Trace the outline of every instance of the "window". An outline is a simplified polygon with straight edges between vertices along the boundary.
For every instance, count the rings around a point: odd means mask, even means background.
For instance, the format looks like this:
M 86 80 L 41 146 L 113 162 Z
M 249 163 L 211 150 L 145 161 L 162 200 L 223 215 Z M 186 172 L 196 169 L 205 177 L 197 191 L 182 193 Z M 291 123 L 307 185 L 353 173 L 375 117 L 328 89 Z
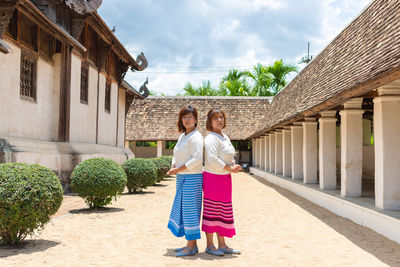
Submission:
M 110 113 L 111 97 L 111 83 L 107 82 L 106 84 L 105 93 L 105 110 L 106 112 Z
M 10 23 L 7 29 L 7 31 L 16 41 L 17 37 L 17 30 L 18 18 L 18 14 L 17 10 L 15 10 L 12 17 L 11 18 Z
M 89 75 L 88 69 L 88 65 L 86 64 L 82 64 L 81 71 L 81 78 L 80 97 L 80 102 L 84 104 L 88 104 L 88 73 Z
M 27 98 L 34 100 L 36 100 L 36 60 L 29 56 L 23 53 L 21 55 L 21 61 L 20 82 L 20 95 Z
M 98 49 L 98 37 L 96 32 L 89 27 L 88 30 L 87 40 L 88 58 L 89 59 L 94 63 L 96 64 Z
M 36 24 L 35 24 L 25 17 L 21 15 L 20 26 L 21 27 L 20 32 L 20 38 L 21 42 L 28 46 L 34 50 L 37 51 L 37 36 L 38 28 Z
M 40 36 L 39 49 L 40 53 L 51 59 L 54 53 L 55 47 L 55 40 L 52 36 L 45 32 L 46 31 L 41 30 L 40 32 Z

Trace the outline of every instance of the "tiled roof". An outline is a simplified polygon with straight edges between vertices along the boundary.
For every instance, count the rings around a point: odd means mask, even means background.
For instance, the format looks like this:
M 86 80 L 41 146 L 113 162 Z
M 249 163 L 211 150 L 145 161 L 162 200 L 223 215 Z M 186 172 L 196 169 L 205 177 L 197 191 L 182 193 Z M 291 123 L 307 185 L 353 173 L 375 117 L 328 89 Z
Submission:
M 253 136 L 258 135 L 278 125 L 300 117 L 313 115 L 325 108 L 340 104 L 345 100 L 358 95 L 362 95 L 374 89 L 381 84 L 400 78 L 399 72 L 400 68 L 400 0 L 378 0 L 373 2 L 351 23 L 273 99 L 269 113 L 264 122 Z
M 182 106 L 189 104 L 198 109 L 199 119 L 198 128 L 204 135 L 206 132 L 205 125 L 207 112 L 212 108 L 220 108 L 225 111 L 227 118 L 227 127 L 224 132 L 229 136 L 231 140 L 241 140 L 245 139 L 257 129 L 268 112 L 270 97 L 186 97 L 182 96 L 170 97 L 153 97 L 151 96 L 146 99 L 134 99 L 126 119 L 126 140 L 176 140 L 179 136 L 177 128 L 178 113 Z

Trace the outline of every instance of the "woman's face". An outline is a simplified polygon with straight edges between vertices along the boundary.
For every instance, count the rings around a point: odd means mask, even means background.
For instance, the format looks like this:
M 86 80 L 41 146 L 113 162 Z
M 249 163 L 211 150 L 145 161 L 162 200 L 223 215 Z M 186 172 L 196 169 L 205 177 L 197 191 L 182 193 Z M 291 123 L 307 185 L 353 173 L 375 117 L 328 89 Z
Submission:
M 223 114 L 219 113 L 213 117 L 211 121 L 212 129 L 215 131 L 221 131 L 223 129 L 225 122 L 224 123 L 224 118 Z
M 182 118 L 182 122 L 183 126 L 187 129 L 191 129 L 195 128 L 195 124 L 197 121 L 192 113 L 189 113 L 185 115 Z

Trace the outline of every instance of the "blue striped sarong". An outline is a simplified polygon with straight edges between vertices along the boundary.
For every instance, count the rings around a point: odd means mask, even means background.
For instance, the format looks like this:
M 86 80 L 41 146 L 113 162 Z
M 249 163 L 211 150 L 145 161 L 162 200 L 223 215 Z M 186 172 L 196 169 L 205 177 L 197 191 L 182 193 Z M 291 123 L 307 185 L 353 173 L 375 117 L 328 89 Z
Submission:
M 168 225 L 168 227 L 175 236 L 180 237 L 184 236 L 188 240 L 200 239 L 200 219 L 202 204 L 202 193 L 203 173 L 197 174 L 177 174 L 176 183 L 176 192 Z

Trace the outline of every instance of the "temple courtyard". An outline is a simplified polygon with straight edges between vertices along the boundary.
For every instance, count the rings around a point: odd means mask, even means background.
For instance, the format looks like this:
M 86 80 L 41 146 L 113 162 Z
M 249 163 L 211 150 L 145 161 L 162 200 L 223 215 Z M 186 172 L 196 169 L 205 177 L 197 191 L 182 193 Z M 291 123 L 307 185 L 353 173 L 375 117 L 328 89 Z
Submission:
M 230 246 L 242 250 L 242 255 L 217 257 L 204 253 L 205 245 L 204 233 L 199 243 L 200 253 L 195 256 L 175 258 L 174 248 L 184 245 L 185 240 L 174 237 L 166 227 L 175 191 L 175 178 L 169 178 L 158 185 L 149 188 L 140 194 L 125 194 L 107 209 L 96 211 L 87 210 L 82 200 L 76 196 L 65 196 L 62 207 L 42 233 L 28 239 L 24 246 L 18 249 L 0 247 L 0 266 L 7 266 L 218 266 L 369 266 L 400 266 L 400 245 L 368 229 L 336 215 L 286 190 L 269 183 L 258 177 L 243 173 L 233 174 L 233 199 L 235 222 L 237 236 L 227 242 Z

